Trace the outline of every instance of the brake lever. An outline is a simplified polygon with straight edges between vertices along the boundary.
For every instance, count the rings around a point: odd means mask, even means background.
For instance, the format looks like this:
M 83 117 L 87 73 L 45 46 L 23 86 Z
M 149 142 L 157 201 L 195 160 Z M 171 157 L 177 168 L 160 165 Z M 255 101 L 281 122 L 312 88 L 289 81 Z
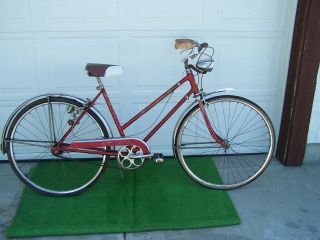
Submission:
M 203 42 L 205 43 L 200 44 L 198 48 L 198 52 L 199 52 L 203 51 L 201 50 L 208 47 L 208 43 L 207 43 Z

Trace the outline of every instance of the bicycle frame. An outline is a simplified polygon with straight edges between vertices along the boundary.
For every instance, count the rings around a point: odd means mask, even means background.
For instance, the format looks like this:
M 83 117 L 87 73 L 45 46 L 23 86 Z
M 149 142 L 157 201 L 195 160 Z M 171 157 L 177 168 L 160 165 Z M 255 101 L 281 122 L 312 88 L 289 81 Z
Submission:
M 221 138 L 214 131 L 208 118 L 203 102 L 202 98 L 194 77 L 191 71 L 187 71 L 187 75 L 156 99 L 125 123 L 121 125 L 105 89 L 102 84 L 98 93 L 93 100 L 89 101 L 84 107 L 83 111 L 55 147 L 53 147 L 53 152 L 65 151 L 107 155 L 116 155 L 116 151 L 110 151 L 106 150 L 106 147 L 125 145 L 134 145 L 139 143 L 144 154 L 149 154 L 150 152 L 149 148 L 140 143 L 147 142 L 163 125 L 186 101 L 192 94 L 196 97 L 206 124 L 210 134 L 216 142 L 222 146 L 226 145 Z M 73 142 L 68 145 L 63 144 L 64 141 L 81 119 L 95 103 L 101 95 L 102 95 L 111 114 L 121 138 L 105 140 L 97 140 L 79 141 Z M 134 138 L 126 138 L 124 130 L 159 103 L 167 96 L 172 93 L 186 82 L 190 83 L 191 88 L 179 101 L 161 120 L 142 140 Z

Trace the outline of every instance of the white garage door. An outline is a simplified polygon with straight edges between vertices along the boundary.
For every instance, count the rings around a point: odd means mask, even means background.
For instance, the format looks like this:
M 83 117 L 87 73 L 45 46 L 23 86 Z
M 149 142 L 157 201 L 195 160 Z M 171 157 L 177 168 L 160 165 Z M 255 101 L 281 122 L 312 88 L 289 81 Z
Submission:
M 105 84 L 122 123 L 173 84 L 182 76 L 184 70 L 179 52 L 174 49 L 174 39 L 183 37 L 205 41 L 215 47 L 215 69 L 211 74 L 207 74 L 205 81 L 205 88 L 211 90 L 227 87 L 236 88 L 235 94 L 244 96 L 256 102 L 264 108 L 270 116 L 278 133 L 288 61 L 296 4 L 296 0 L 177 0 L 173 1 L 165 0 L 158 1 L 142 0 L 49 0 L 39 1 L 17 0 L 0 0 L 0 126 L 1 132 L 9 115 L 19 104 L 35 95 L 51 92 L 72 94 L 84 98 L 92 98 L 95 93 L 96 82 L 85 74 L 84 67 L 87 62 L 110 63 L 124 65 L 124 74 L 119 77 L 105 80 Z M 153 151 L 171 155 L 171 138 L 174 125 L 179 115 L 179 112 L 149 142 Z M 138 123 L 129 128 L 126 133 L 131 134 L 142 131 L 152 125 L 163 104 L 156 111 L 149 114 Z M 170 99 L 168 106 L 172 106 L 184 91 L 180 91 Z M 103 112 L 107 119 L 111 120 L 105 108 L 99 104 L 99 109 Z

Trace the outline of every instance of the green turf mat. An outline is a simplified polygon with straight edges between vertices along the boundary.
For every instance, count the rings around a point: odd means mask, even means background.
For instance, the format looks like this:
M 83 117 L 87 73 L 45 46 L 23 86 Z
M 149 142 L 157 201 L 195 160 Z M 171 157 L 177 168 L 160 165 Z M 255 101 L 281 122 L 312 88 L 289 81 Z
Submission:
M 164 164 L 156 164 L 148 160 L 142 168 L 132 171 L 125 172 L 124 179 L 121 179 L 119 169 L 109 167 L 104 174 L 94 186 L 82 194 L 73 197 L 59 198 L 43 196 L 26 187 L 23 194 L 15 217 L 11 225 L 6 232 L 7 237 L 27 237 L 106 233 L 133 232 L 152 230 L 184 229 L 222 226 L 239 224 L 240 220 L 227 192 L 214 190 L 203 187 L 192 180 L 182 169 L 177 160 L 168 158 Z M 201 164 L 211 160 L 208 158 L 195 158 L 188 160 Z M 116 162 L 110 162 L 111 167 Z

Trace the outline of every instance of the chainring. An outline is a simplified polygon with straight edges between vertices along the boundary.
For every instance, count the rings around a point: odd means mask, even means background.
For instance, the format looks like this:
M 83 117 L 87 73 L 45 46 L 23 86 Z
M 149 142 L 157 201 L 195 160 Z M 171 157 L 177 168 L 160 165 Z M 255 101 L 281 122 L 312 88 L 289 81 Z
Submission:
M 131 146 L 122 146 L 118 152 L 117 156 L 117 160 L 119 165 L 122 169 L 129 170 L 133 170 L 138 168 L 142 166 L 144 162 L 144 158 L 132 158 L 129 156 L 136 156 L 143 155 L 143 152 L 140 147 L 136 146 L 137 145 L 133 145 Z

